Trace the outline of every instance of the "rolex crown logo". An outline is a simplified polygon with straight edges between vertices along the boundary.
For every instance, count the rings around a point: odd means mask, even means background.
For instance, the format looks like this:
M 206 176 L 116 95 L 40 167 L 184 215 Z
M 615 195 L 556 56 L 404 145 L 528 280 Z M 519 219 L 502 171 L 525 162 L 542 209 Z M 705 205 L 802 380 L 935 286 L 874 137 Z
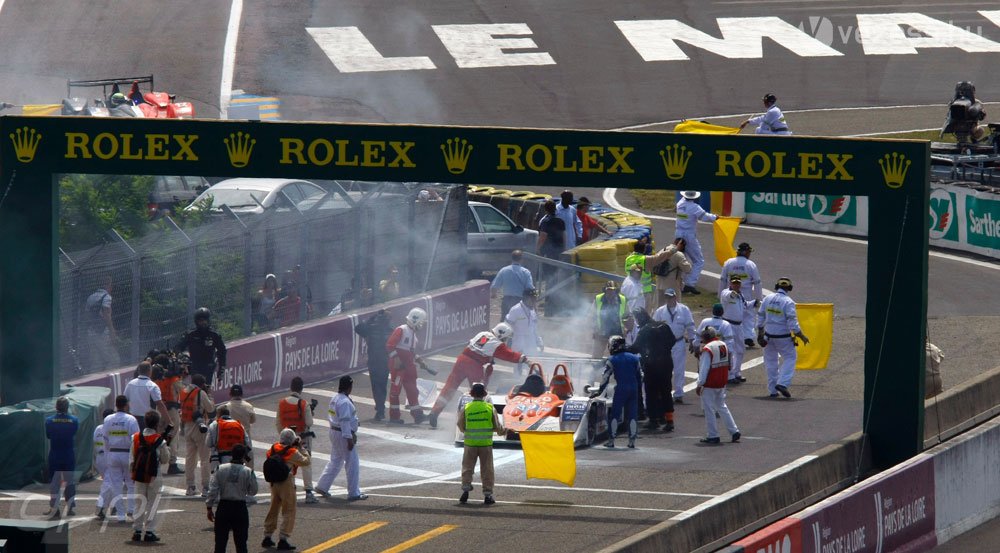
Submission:
M 465 172 L 473 147 L 466 139 L 462 139 L 456 137 L 447 139 L 445 143 L 440 145 L 448 171 L 453 174 L 459 175 Z
M 883 158 L 878 160 L 886 185 L 893 189 L 901 187 L 904 181 L 911 162 L 905 155 L 894 152 L 891 154 L 885 154 Z
M 224 139 L 229 159 L 232 166 L 237 168 L 241 168 L 248 165 L 256 140 L 251 138 L 250 134 L 240 131 L 236 133 L 230 133 L 229 138 Z
M 671 146 L 667 146 L 664 150 L 660 150 L 659 154 L 661 156 L 667 177 L 671 180 L 679 180 L 683 178 L 690 160 L 693 154 L 687 147 L 675 143 Z
M 11 140 L 18 160 L 24 163 L 28 163 L 32 162 L 35 156 L 37 149 L 43 136 L 34 129 L 25 126 L 25 127 L 15 129 L 15 132 L 8 134 Z

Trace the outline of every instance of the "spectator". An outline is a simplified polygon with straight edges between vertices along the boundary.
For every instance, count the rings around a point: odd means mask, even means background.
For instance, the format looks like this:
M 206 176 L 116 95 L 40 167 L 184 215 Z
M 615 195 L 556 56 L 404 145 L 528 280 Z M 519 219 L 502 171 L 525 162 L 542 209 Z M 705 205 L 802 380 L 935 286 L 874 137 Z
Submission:
M 943 388 L 940 370 L 940 365 L 944 358 L 944 353 L 939 347 L 929 342 L 929 336 L 925 341 L 926 364 L 925 367 L 925 400 L 942 393 Z
M 511 263 L 498 271 L 491 284 L 491 296 L 495 297 L 499 290 L 502 294 L 500 316 L 502 321 L 512 307 L 520 302 L 526 291 L 534 289 L 533 279 L 530 271 L 521 265 L 522 255 L 522 250 L 513 250 L 511 254 Z
M 285 288 L 288 285 L 294 283 L 304 305 L 305 309 L 305 314 L 300 313 L 300 320 L 307 320 L 311 318 L 313 314 L 312 295 L 311 290 L 301 265 L 296 265 L 293 269 L 287 270 L 283 276 L 281 292 L 279 294 L 279 299 L 286 295 Z
M 254 317 L 257 323 L 259 331 L 271 330 L 274 323 L 270 320 L 269 315 L 279 298 L 279 292 L 277 279 L 274 274 L 268 274 L 265 278 L 263 287 L 257 293 L 255 299 L 255 313 Z
M 436 201 L 443 201 L 440 195 L 437 191 L 427 188 L 429 189 L 422 189 L 418 192 L 417 199 L 418 202 Z
M 395 265 L 391 265 L 389 269 L 387 277 L 379 282 L 379 302 L 385 302 L 390 301 L 401 296 L 398 278 L 399 272 Z
M 283 286 L 282 291 L 286 295 L 277 301 L 272 309 L 272 314 L 271 318 L 275 328 L 293 325 L 301 321 L 301 305 L 302 301 L 299 291 L 297 283 L 293 281 Z
M 561 201 L 556 210 L 556 215 L 565 222 L 566 227 L 565 236 L 565 249 L 571 249 L 581 242 L 583 226 L 576 209 L 573 205 L 573 194 L 568 189 L 561 193 Z
M 116 345 L 118 339 L 112 318 L 112 283 L 110 277 L 106 277 L 103 283 L 86 299 L 83 318 L 83 325 L 86 329 L 86 334 L 88 357 L 88 369 L 92 371 L 120 366 L 121 361 Z
M 79 427 L 78 418 L 69 414 L 69 400 L 63 395 L 56 400 L 56 413 L 46 418 L 45 423 L 46 435 L 50 442 L 48 459 L 49 475 L 51 480 L 50 489 L 50 509 L 46 516 L 57 517 L 59 514 L 59 494 L 61 486 L 65 482 L 65 496 L 67 512 L 67 516 L 74 516 L 76 488 L 75 477 L 75 455 L 74 440 Z
M 586 197 L 582 197 L 578 200 L 577 207 L 577 213 L 582 225 L 582 233 L 581 244 L 597 237 L 597 233 L 605 234 L 611 237 L 612 233 L 595 218 L 588 215 L 588 211 L 591 205 L 590 200 Z

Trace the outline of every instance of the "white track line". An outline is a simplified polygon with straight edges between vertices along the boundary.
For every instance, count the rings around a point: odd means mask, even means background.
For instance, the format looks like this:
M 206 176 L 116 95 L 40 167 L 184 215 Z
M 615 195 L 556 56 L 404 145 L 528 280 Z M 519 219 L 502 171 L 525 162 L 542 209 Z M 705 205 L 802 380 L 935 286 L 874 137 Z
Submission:
M 228 107 L 231 99 L 235 64 L 236 51 L 243 7 L 243 0 L 232 0 L 224 50 L 220 88 L 220 119 L 228 119 Z
M 741 225 L 741 227 L 759 231 L 789 235 L 815 238 L 867 246 L 867 240 L 789 230 L 747 225 Z M 603 190 L 602 199 L 605 204 L 614 210 L 655 220 L 676 221 L 674 217 L 647 214 L 624 207 L 617 200 L 615 196 L 618 188 L 607 188 Z M 937 251 L 931 250 L 929 256 L 994 270 L 1000 270 L 1000 264 L 986 262 Z M 701 273 L 718 279 L 720 274 L 705 271 Z
M 509 501 L 497 500 L 498 504 L 516 505 L 522 507 L 549 507 L 572 508 L 593 509 L 610 510 L 633 511 L 680 513 L 675 516 L 679 516 L 684 512 L 675 509 L 646 508 L 580 504 L 566 503 L 538 502 L 528 501 Z M 450 503 L 454 503 L 458 500 L 454 497 L 402 495 L 396 495 L 373 493 L 368 493 L 373 497 L 380 497 L 404 499 L 415 499 L 435 501 L 442 501 Z

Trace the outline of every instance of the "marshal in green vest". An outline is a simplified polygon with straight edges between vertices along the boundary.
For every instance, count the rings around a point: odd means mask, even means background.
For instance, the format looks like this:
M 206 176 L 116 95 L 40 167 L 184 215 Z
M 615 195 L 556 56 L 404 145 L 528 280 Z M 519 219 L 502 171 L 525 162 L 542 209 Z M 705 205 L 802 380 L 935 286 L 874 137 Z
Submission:
M 466 404 L 464 409 L 465 423 L 464 444 L 468 446 L 475 446 L 480 447 L 493 445 L 493 432 L 494 410 L 493 405 L 480 399 L 476 399 Z

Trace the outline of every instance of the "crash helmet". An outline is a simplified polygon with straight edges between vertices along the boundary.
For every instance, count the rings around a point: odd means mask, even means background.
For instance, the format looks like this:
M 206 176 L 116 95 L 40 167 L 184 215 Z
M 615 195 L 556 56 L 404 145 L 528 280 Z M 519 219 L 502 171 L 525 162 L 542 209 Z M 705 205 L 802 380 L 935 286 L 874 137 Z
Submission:
M 767 93 L 762 97 L 763 102 L 769 105 L 776 103 L 776 96 L 772 93 Z
M 117 106 L 129 103 L 128 99 L 124 94 L 120 92 L 116 92 L 110 96 L 109 101 L 113 106 Z
M 636 308 L 632 310 L 632 316 L 636 323 L 640 327 L 644 326 L 652 320 L 648 313 L 644 309 L 640 308 Z
M 194 317 L 194 321 L 197 326 L 198 322 L 202 320 L 206 322 L 206 326 L 210 324 L 211 312 L 207 307 L 199 307 L 195 312 Z
M 475 398 L 485 398 L 487 394 L 487 390 L 485 384 L 481 382 L 475 382 L 472 386 L 470 391 L 470 395 Z
M 614 335 L 609 338 L 608 343 L 608 349 L 610 354 L 613 355 L 624 351 L 626 347 L 626 342 L 623 336 L 618 335 Z
M 746 242 L 741 242 L 737 248 L 737 254 L 749 254 L 754 251 L 750 244 Z
M 718 333 L 715 327 L 708 326 L 701 331 L 701 337 L 703 343 L 707 343 L 714 340 L 718 337 Z
M 427 314 L 425 310 L 415 307 L 410 310 L 405 319 L 407 325 L 414 329 L 420 329 L 427 323 Z
M 790 279 L 786 277 L 782 277 L 777 280 L 775 287 L 777 289 L 783 289 L 788 292 L 792 291 L 793 287 L 792 283 Z
M 512 327 L 506 322 L 501 322 L 495 326 L 492 330 L 492 332 L 496 337 L 502 341 L 505 341 L 512 337 L 513 331 Z

